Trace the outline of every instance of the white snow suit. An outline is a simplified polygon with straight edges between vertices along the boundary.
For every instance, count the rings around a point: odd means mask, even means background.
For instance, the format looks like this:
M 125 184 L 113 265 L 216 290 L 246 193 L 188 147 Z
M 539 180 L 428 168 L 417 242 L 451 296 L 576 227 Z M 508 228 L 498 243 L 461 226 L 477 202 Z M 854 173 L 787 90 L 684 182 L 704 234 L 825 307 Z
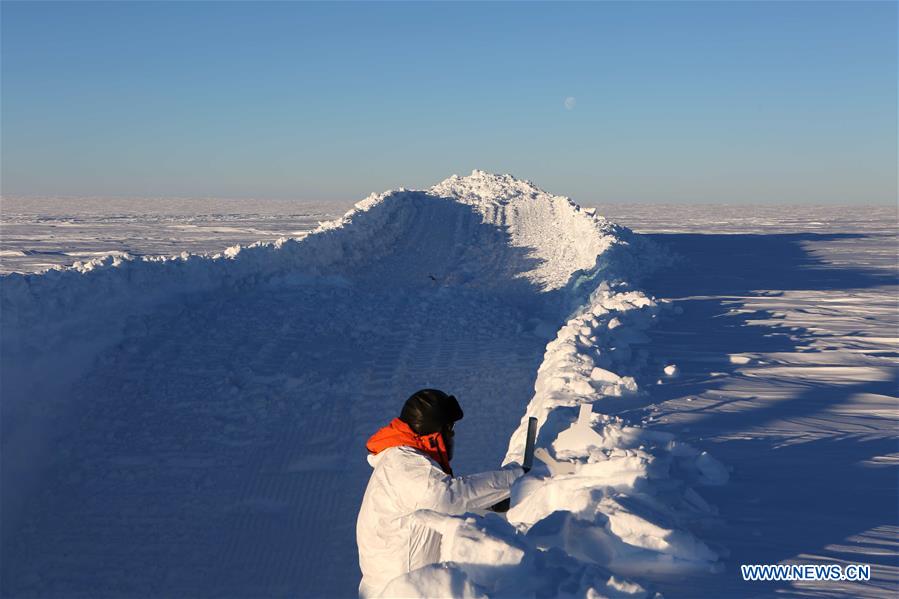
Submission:
M 441 536 L 411 516 L 416 510 L 427 509 L 450 515 L 485 509 L 508 497 L 511 485 L 524 471 L 517 465 L 508 469 L 455 478 L 445 473 L 435 461 L 420 450 L 406 446 L 396 446 L 367 457 L 374 469 L 365 492 L 357 522 L 357 541 L 362 579 L 358 594 L 364 599 L 376 597 L 392 579 L 426 565 L 439 562 Z

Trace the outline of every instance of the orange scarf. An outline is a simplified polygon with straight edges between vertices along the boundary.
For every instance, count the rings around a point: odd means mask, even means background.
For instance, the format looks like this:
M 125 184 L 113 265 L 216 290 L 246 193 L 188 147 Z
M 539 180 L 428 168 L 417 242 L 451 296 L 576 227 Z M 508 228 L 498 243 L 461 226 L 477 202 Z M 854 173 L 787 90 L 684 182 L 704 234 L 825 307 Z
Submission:
M 439 431 L 428 435 L 418 435 L 404 422 L 400 418 L 395 418 L 386 426 L 382 428 L 368 439 L 366 446 L 370 453 L 377 454 L 386 449 L 399 446 L 407 446 L 421 451 L 438 463 L 443 471 L 451 476 L 453 475 L 449 462 L 443 436 Z

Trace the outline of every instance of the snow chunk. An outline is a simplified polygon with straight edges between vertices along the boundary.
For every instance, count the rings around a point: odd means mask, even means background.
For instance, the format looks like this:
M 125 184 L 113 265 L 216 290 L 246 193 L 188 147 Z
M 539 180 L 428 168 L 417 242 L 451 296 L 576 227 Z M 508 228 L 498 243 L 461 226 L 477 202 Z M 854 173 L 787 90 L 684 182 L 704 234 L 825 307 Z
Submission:
M 553 447 L 557 455 L 587 455 L 582 452 L 588 451 L 592 448 L 600 448 L 603 444 L 603 437 L 591 428 L 592 404 L 582 404 L 580 407 L 578 420 L 567 429 L 559 434 L 553 443 Z
M 464 518 L 444 515 L 430 510 L 419 510 L 412 515 L 425 525 L 442 535 L 440 561 L 456 564 L 473 582 L 489 590 L 494 590 L 503 580 L 497 576 L 497 570 L 507 570 L 519 565 L 522 561 L 525 551 L 523 547 L 515 537 L 515 531 L 508 528 L 506 523 L 501 524 L 492 519 Z
M 610 371 L 598 367 L 594 367 L 590 374 L 590 378 L 595 381 L 600 381 L 608 383 L 618 383 L 622 380 L 618 375 Z
M 701 482 L 710 485 L 723 485 L 727 483 L 729 479 L 729 474 L 727 468 L 719 461 L 706 452 L 702 452 L 696 459 L 696 465 L 701 474 Z
M 751 363 L 751 358 L 747 356 L 738 354 L 729 354 L 728 356 L 730 363 L 734 364 L 743 365 Z
M 386 599 L 430 597 L 458 597 L 464 599 L 486 599 L 487 595 L 480 591 L 469 579 L 462 568 L 452 563 L 437 563 L 420 568 L 393 580 L 383 589 L 379 596 Z
M 586 599 L 599 599 L 603 598 L 614 599 L 623 599 L 627 598 L 640 599 L 647 596 L 646 590 L 638 584 L 624 580 L 620 580 L 613 576 L 609 578 L 601 592 L 591 588 L 586 595 Z

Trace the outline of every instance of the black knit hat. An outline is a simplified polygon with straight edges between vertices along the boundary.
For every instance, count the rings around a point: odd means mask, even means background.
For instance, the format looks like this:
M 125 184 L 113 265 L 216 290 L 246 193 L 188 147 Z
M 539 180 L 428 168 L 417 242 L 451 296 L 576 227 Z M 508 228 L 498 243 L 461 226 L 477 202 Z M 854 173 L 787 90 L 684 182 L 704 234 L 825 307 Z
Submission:
M 400 417 L 416 434 L 423 435 L 431 434 L 440 430 L 443 426 L 451 424 L 463 418 L 463 412 L 455 397 L 435 389 L 421 389 L 408 398 L 403 407 Z

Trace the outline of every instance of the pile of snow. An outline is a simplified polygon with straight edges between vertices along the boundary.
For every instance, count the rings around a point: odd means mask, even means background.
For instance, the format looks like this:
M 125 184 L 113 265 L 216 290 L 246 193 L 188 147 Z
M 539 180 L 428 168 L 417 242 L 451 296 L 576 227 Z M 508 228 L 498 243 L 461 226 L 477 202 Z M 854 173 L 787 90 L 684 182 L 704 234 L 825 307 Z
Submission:
M 634 378 L 614 373 L 623 365 L 634 366 L 629 344 L 645 339 L 643 332 L 659 314 L 661 305 L 622 284 L 619 290 L 605 282 L 598 287 L 580 314 L 571 319 L 547 347 L 546 357 L 538 375 L 535 394 L 518 430 L 512 437 L 506 462 L 520 461 L 528 416 L 536 416 L 540 427 L 536 444 L 568 468 L 542 466 L 516 486 L 508 519 L 537 541 L 539 547 L 562 547 L 570 554 L 623 575 L 658 571 L 714 569 L 719 555 L 687 531 L 683 523 L 706 519 L 715 513 L 689 485 L 723 485 L 729 476 L 725 468 L 712 457 L 664 433 L 625 424 L 620 418 L 593 413 L 593 403 L 603 398 L 615 398 L 640 393 Z
M 496 516 L 440 519 L 431 513 L 421 514 L 423 521 L 445 536 L 442 564 L 414 572 L 390 584 L 383 596 L 453 595 L 460 588 L 463 596 L 530 596 L 649 597 L 646 586 L 633 580 L 654 575 L 719 570 L 719 554 L 690 532 L 690 528 L 715 520 L 716 511 L 692 488 L 696 485 L 724 485 L 728 479 L 727 469 L 710 455 L 675 439 L 674 435 L 628 425 L 619 418 L 593 412 L 594 402 L 641 393 L 633 377 L 615 374 L 622 366 L 632 370 L 639 364 L 629 345 L 646 340 L 644 333 L 663 309 L 660 304 L 615 278 L 610 267 L 610 279 L 600 283 L 580 310 L 561 328 L 549 344 L 535 384 L 535 394 L 511 440 L 504 464 L 522 461 L 528 418 L 538 418 L 537 454 L 541 456 L 532 472 L 513 486 L 512 505 L 505 520 Z
M 14 273 L 0 277 L 0 311 L 3 333 L 0 343 L 4 384 L 4 429 L 23 431 L 21 410 L 44 411 L 36 397 L 56 394 L 81 373 L 99 351 L 118 342 L 126 331 L 141 328 L 142 316 L 163 306 L 183 304 L 195 296 L 221 289 L 245 289 L 263 282 L 302 284 L 328 277 L 334 279 L 384 255 L 421 219 L 435 212 L 434 205 L 450 201 L 470 205 L 484 223 L 502 225 L 498 205 L 514 203 L 531 217 L 520 219 L 518 227 L 508 231 L 509 240 L 489 240 L 463 248 L 460 272 L 446 273 L 449 284 L 466 284 L 465 263 L 478 264 L 497 260 L 496 251 L 500 245 L 521 248 L 523 255 L 498 256 L 505 262 L 496 266 L 510 270 L 525 283 L 551 290 L 562 289 L 579 269 L 592 269 L 599 257 L 627 231 L 577 207 L 570 199 L 549 194 L 522 180 L 476 171 L 466 178 L 454 176 L 426 191 L 397 190 L 369 196 L 340 218 L 322 224 L 311 234 L 300 239 L 283 238 L 273 242 L 231 247 L 220 254 L 134 257 L 125 254 L 75 262 L 72 267 L 35 274 Z M 50 371 L 56 374 L 50 382 L 41 374 Z M 27 394 L 30 406 L 19 405 Z M 478 280 L 476 285 L 489 285 L 490 280 Z M 561 230 L 567 239 L 556 239 Z
M 643 239 L 563 197 L 547 194 L 528 182 L 475 170 L 468 178 L 455 176 L 425 191 L 400 190 L 369 196 L 341 218 L 324 224 L 307 237 L 233 247 L 215 256 L 133 257 L 126 255 L 97 259 L 38 275 L 13 274 L 0 278 L 2 450 L 3 526 L 9 530 L 40 474 L 56 421 L 71 413 L 67 389 L 103 350 L 145 330 L 149 312 L 179 311 L 224 289 L 232 293 L 271 285 L 337 284 L 380 259 L 397 259 L 396 274 L 417 285 L 429 278 L 450 289 L 493 294 L 513 302 L 540 299 L 540 305 L 528 306 L 534 332 L 550 340 L 537 375 L 533 396 L 511 440 L 505 462 L 521 461 L 527 418 L 535 416 L 540 424 L 538 443 L 549 466 L 541 464 L 515 486 L 508 517 L 471 515 L 459 518 L 424 512 L 416 515 L 444 536 L 442 562 L 395 580 L 385 590 L 385 596 L 646 596 L 645 586 L 629 580 L 640 573 L 715 569 L 719 555 L 690 532 L 691 525 L 715 515 L 691 485 L 724 484 L 728 473 L 718 461 L 667 434 L 648 431 L 599 412 L 604 402 L 640 393 L 635 376 L 645 364 L 645 356 L 631 346 L 646 340 L 642 331 L 651 326 L 663 306 L 632 287 L 637 279 L 666 261 Z M 433 223 L 461 205 L 474 216 L 453 221 L 470 229 L 465 247 L 452 247 L 453 260 L 405 262 L 390 251 L 423 221 Z M 540 289 L 540 294 L 516 292 L 520 289 Z M 407 272 L 434 267 L 445 271 Z
M 548 345 L 535 384 L 535 393 L 511 439 L 504 464 L 522 461 L 528 418 L 537 417 L 539 428 L 537 447 L 543 461 L 515 485 L 508 517 L 450 517 L 422 511 L 417 517 L 444 536 L 441 562 L 392 581 L 382 596 L 532 596 L 646 597 L 649 591 L 635 580 L 650 575 L 720 570 L 719 553 L 704 543 L 689 530 L 715 520 L 716 512 L 692 487 L 726 484 L 729 474 L 721 462 L 668 434 L 626 424 L 622 419 L 593 411 L 596 404 L 641 393 L 633 375 L 646 366 L 646 355 L 631 348 L 648 340 L 645 333 L 665 307 L 633 287 L 632 282 L 669 262 L 652 245 L 561 197 L 552 201 L 571 203 L 563 229 L 578 231 L 579 243 L 571 247 L 580 271 L 569 272 L 565 291 L 573 312 Z M 483 206 L 485 196 L 501 203 L 533 189 L 527 182 L 492 177 L 483 182 L 476 172 L 472 179 L 453 178 L 441 184 L 441 193 Z M 665 375 L 676 376 L 676 365 L 665 368 Z

